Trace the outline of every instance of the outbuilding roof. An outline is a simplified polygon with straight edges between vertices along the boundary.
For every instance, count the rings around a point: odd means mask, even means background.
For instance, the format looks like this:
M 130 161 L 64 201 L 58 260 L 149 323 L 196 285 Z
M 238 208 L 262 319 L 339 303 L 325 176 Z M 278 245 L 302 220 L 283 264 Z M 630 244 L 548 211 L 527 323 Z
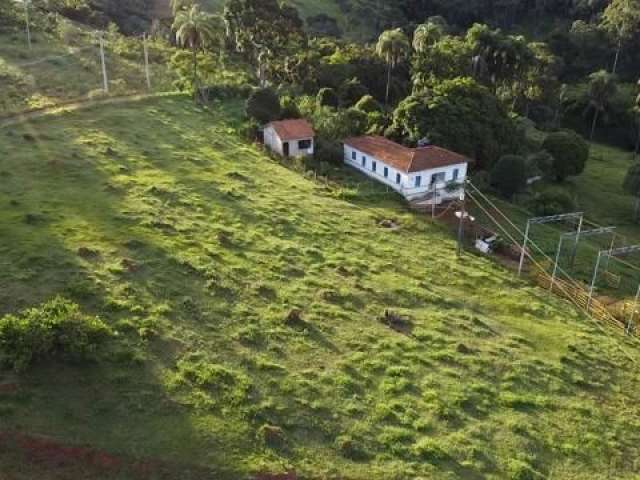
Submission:
M 472 160 L 462 155 L 437 146 L 429 146 L 417 148 L 409 148 L 380 136 L 364 136 L 346 139 L 343 143 L 378 159 L 395 168 L 406 173 L 412 173 L 447 166 L 474 162 Z
M 286 141 L 306 139 L 314 137 L 315 133 L 312 126 L 307 120 L 301 119 L 286 119 L 288 120 L 275 121 L 268 124 L 267 127 L 273 127 L 280 139 Z

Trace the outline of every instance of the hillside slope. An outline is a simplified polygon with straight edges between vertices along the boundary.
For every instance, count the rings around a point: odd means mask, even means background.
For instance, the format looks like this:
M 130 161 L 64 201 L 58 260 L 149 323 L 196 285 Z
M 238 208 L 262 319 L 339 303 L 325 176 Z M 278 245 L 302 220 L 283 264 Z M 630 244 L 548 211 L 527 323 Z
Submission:
M 635 460 L 640 453 L 640 381 L 619 345 L 636 355 L 635 348 L 607 335 L 545 292 L 520 282 L 488 260 L 469 254 L 457 261 L 454 242 L 444 230 L 404 210 L 402 204 L 383 195 L 360 196 L 337 186 L 319 184 L 273 161 L 238 138 L 240 104 L 223 104 L 214 112 L 202 111 L 183 98 L 167 98 L 74 112 L 0 131 L 0 315 L 40 304 L 58 293 L 79 303 L 85 311 L 97 313 L 120 333 L 97 364 L 76 365 L 53 362 L 38 365 L 24 374 L 0 373 L 0 407 L 0 428 L 50 436 L 67 444 L 86 445 L 113 453 L 213 469 L 219 478 L 241 478 L 252 473 L 294 470 L 303 478 L 387 479 L 392 478 L 637 479 Z M 0 470 L 28 472 L 30 467 L 0 448 Z M 395 330 L 379 320 L 387 309 L 406 319 Z M 395 219 L 397 230 L 380 227 L 382 219 Z M 347 172 L 344 177 L 364 181 Z

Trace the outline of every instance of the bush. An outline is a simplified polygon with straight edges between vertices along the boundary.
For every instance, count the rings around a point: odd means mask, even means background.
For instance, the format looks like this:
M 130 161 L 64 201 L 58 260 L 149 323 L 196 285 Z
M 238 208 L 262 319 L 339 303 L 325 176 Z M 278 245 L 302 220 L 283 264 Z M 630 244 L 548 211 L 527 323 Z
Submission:
M 263 124 L 265 124 L 280 117 L 281 111 L 280 99 L 279 98 L 275 91 L 270 88 L 255 89 L 247 101 L 246 112 L 248 117 L 254 119 Z
M 550 153 L 553 158 L 552 172 L 558 181 L 564 181 L 567 177 L 581 174 L 584 170 L 589 156 L 589 145 L 580 135 L 573 131 L 569 130 L 565 130 L 548 135 L 543 144 L 543 149 Z
M 286 96 L 281 99 L 281 112 L 280 117 L 283 119 L 296 119 L 301 117 L 301 113 L 296 103 L 294 98 L 290 96 Z
M 323 88 L 319 90 L 316 98 L 318 106 L 325 106 L 334 108 L 338 108 L 339 104 L 339 98 L 335 91 L 331 88 Z
M 382 105 L 373 97 L 370 95 L 365 95 L 356 103 L 355 108 L 364 112 L 368 113 L 378 113 L 383 111 Z
M 574 200 L 566 191 L 559 189 L 548 189 L 537 194 L 532 201 L 530 209 L 537 215 L 544 216 L 557 215 L 574 211 L 576 207 Z
M 342 164 L 344 152 L 342 145 L 338 142 L 320 138 L 316 141 L 314 158 L 315 156 L 316 161 L 331 164 Z
M 548 178 L 553 176 L 553 166 L 554 158 L 544 149 L 527 157 L 527 177 L 534 177 L 539 176 Z
M 81 313 L 78 305 L 60 297 L 58 297 L 39 307 L 26 310 L 17 315 L 6 315 L 0 319 L 0 365 L 20 371 L 25 369 L 36 361 L 59 356 L 71 359 L 83 359 L 93 354 L 101 343 L 111 335 L 111 331 L 99 318 Z
M 351 107 L 363 97 L 369 94 L 368 90 L 357 78 L 353 78 L 353 79 L 346 81 L 341 85 L 340 90 L 340 101 L 342 106 L 347 107 Z
M 503 196 L 510 199 L 515 194 L 521 191 L 526 187 L 527 183 L 526 161 L 523 157 L 515 155 L 506 155 L 501 157 L 492 170 L 490 176 L 491 185 L 495 187 Z

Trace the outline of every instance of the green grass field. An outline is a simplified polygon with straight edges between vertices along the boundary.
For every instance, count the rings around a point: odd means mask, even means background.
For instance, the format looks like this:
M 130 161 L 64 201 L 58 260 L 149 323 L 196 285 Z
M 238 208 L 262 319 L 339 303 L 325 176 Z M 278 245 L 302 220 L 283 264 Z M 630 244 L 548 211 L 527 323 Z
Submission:
M 620 347 L 637 356 L 637 347 L 602 332 L 563 303 L 522 282 L 487 259 L 468 254 L 458 261 L 450 233 L 405 210 L 400 202 L 380 195 L 363 196 L 334 184 L 317 183 L 271 159 L 239 138 L 241 104 L 218 105 L 213 112 L 198 109 L 186 99 L 175 97 L 61 114 L 0 131 L 0 313 L 15 312 L 61 294 L 79 303 L 85 311 L 98 314 L 119 332 L 99 362 L 80 365 L 46 362 L 22 374 L 0 373 L 0 384 L 17 384 L 16 389 L 0 389 L 0 429 L 43 435 L 69 445 L 86 445 L 117 454 L 212 470 L 217 478 L 237 479 L 260 472 L 296 471 L 301 478 L 390 479 L 418 478 L 513 479 L 636 479 L 640 446 L 639 378 Z M 61 471 L 26 462 L 18 451 L 0 448 L 0 469 L 18 478 L 63 478 Z M 386 309 L 406 318 L 396 331 L 380 321 Z M 400 228 L 391 231 L 378 225 L 382 219 L 395 219 Z M 363 181 L 354 174 L 343 172 L 342 179 Z

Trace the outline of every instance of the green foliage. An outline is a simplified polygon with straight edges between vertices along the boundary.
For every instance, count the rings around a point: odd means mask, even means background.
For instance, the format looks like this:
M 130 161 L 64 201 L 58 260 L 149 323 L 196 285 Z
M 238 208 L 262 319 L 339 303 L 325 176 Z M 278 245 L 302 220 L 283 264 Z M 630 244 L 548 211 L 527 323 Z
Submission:
M 89 358 L 96 350 L 111 334 L 110 330 L 99 318 L 81 313 L 80 306 L 60 297 L 58 297 L 39 307 L 26 310 L 17 315 L 6 315 L 0 319 L 0 364 L 18 371 L 24 370 L 35 362 L 60 357 L 78 360 Z
M 340 102 L 339 98 L 334 89 L 327 87 L 320 89 L 317 94 L 317 104 L 321 107 L 325 106 L 327 107 L 338 108 Z
M 281 112 L 281 107 L 280 100 L 276 92 L 270 88 L 261 88 L 253 91 L 246 103 L 246 113 L 248 117 L 254 119 L 263 124 L 280 118 Z
M 280 98 L 281 109 L 280 114 L 281 119 L 293 119 L 300 118 L 301 114 L 297 104 L 295 98 L 287 95 Z
M 584 171 L 589 154 L 589 145 L 578 133 L 568 130 L 553 133 L 547 136 L 543 144 L 543 149 L 547 151 L 553 158 L 553 171 L 555 178 L 559 181 L 564 181 L 567 177 L 579 175 Z
M 468 77 L 445 81 L 422 94 L 411 96 L 402 101 L 394 113 L 390 134 L 414 142 L 426 137 L 433 143 L 448 148 L 475 159 L 481 168 L 488 168 L 495 159 L 507 153 L 517 152 L 524 141 L 513 122 L 495 96 L 486 88 Z
M 535 194 L 530 204 L 530 208 L 537 216 L 545 216 L 556 215 L 575 211 L 576 203 L 570 194 L 566 190 L 559 188 L 548 187 L 543 190 Z
M 365 95 L 355 104 L 355 108 L 364 112 L 369 113 L 379 113 L 383 111 L 383 107 L 375 98 L 370 95 Z
M 527 181 L 526 162 L 523 157 L 515 155 L 505 155 L 499 159 L 497 163 L 492 167 L 490 180 L 492 185 L 506 198 L 511 198 L 517 193 L 523 190 L 526 186 Z
M 344 82 L 340 87 L 339 95 L 341 107 L 350 107 L 356 104 L 361 98 L 369 93 L 367 89 L 358 79 L 354 77 Z

